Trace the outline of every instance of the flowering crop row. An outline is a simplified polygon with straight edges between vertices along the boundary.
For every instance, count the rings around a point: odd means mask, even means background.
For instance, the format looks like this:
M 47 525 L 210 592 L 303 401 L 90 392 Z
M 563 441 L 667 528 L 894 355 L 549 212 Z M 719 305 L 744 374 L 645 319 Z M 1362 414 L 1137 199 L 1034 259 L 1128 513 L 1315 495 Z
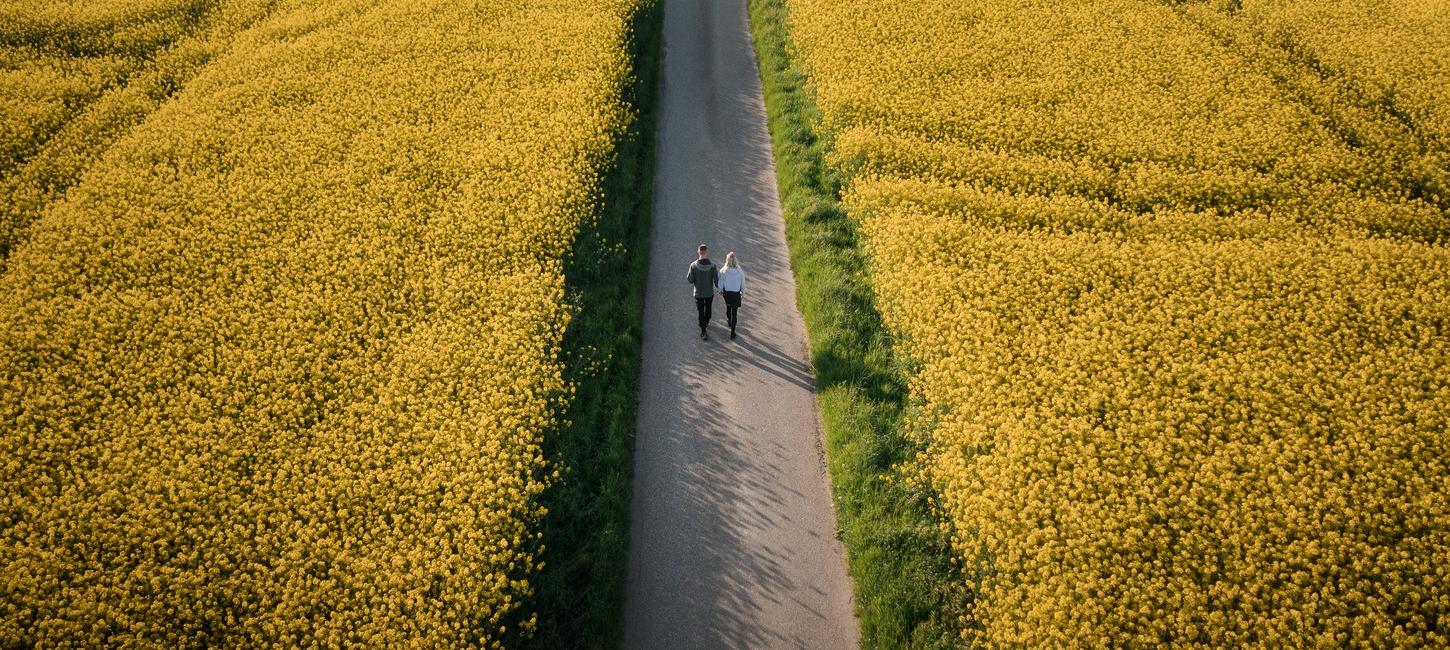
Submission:
M 1366 87 L 1371 93 L 1443 150 L 1450 149 L 1450 66 L 1443 55 L 1450 47 L 1450 5 L 1436 0 L 1376 0 L 1371 2 L 1286 0 L 1245 0 L 1234 5 L 1231 13 L 1249 29 L 1288 49 L 1298 57 L 1321 68 L 1321 73 L 1346 75 Z
M 1450 113 L 1443 108 L 1450 97 L 1445 90 L 1450 74 L 1442 53 L 1450 49 L 1450 16 L 1444 3 L 1397 0 L 1362 3 L 1308 3 L 1291 0 L 1211 0 L 1207 2 L 1172 3 L 1183 16 L 1251 60 L 1280 85 L 1305 103 L 1343 140 L 1377 162 L 1382 172 L 1401 179 L 1401 185 L 1412 195 L 1450 210 Z
M 86 2 L 67 0 L 0 0 L 0 44 L 28 46 L 75 55 L 115 54 L 130 56 L 153 50 L 176 37 L 183 29 L 186 22 L 194 19 L 215 4 L 218 0 L 105 0 Z
M 178 37 L 209 7 L 201 0 L 110 0 L 92 3 L 54 2 L 20 2 L 7 0 L 0 3 L 0 81 L 7 100 L 0 105 L 0 174 L 19 164 L 17 158 L 34 148 L 84 105 L 139 66 L 144 58 Z
M 1135 211 L 1167 204 L 1226 214 L 1275 214 L 1316 223 L 1324 215 L 1304 205 L 1376 201 L 1378 222 L 1350 221 L 1357 228 L 1435 238 L 1448 230 L 1434 202 L 1413 198 L 1413 188 L 1378 156 L 1345 142 L 1308 106 L 1285 95 L 1272 78 L 1165 7 L 1124 0 L 1059 6 L 1053 3 L 932 5 L 928 21 L 913 7 L 888 3 L 868 10 L 854 4 L 792 3 L 792 30 L 803 50 L 825 125 L 836 141 L 835 164 L 859 175 L 887 175 L 952 182 L 987 183 L 1024 192 L 1066 192 L 1113 201 Z
M 72 58 L 47 56 L 14 48 L 0 48 L 1 63 L 0 78 L 7 101 L 0 105 L 0 156 L 0 172 L 6 172 L 18 165 L 22 159 L 35 150 L 48 134 L 52 133 L 67 121 L 79 106 L 97 96 L 126 69 L 126 62 L 115 57 Z
M 522 606 L 538 563 L 538 495 L 548 481 L 539 441 L 569 394 L 556 355 L 569 312 L 559 271 L 575 235 L 596 209 L 598 173 L 628 115 L 619 96 L 627 74 L 626 37 L 633 0 L 465 3 L 296 0 L 240 34 L 173 97 L 118 141 L 29 230 L 0 280 L 0 496 L 0 645 L 423 645 L 494 645 L 534 623 Z
M 1447 642 L 1436 622 L 1450 615 L 1450 569 L 1437 559 L 1450 551 L 1450 441 L 1442 435 L 1450 415 L 1450 254 L 1442 247 L 1374 239 L 1198 241 L 1157 234 L 1129 235 L 1092 231 L 1058 234 L 973 224 L 974 216 L 907 208 L 867 220 L 877 291 L 888 299 L 887 321 L 910 342 L 912 392 L 930 409 L 919 424 L 931 444 L 918 469 L 940 492 L 939 504 L 956 529 L 956 551 L 983 598 L 979 609 L 965 614 L 965 628 L 992 644 L 1125 646 L 1178 645 L 1433 645 Z
M 924 449 L 905 471 L 931 488 L 976 604 L 960 615 L 963 637 L 990 646 L 1444 646 L 1450 601 L 1450 485 L 1450 331 L 1450 253 L 1443 247 L 1450 225 L 1432 161 L 1443 159 L 1428 122 L 1370 125 L 1395 113 L 1327 94 L 1346 85 L 1307 83 L 1283 67 L 1310 65 L 1301 58 L 1257 59 L 1263 40 L 1243 18 L 1206 18 L 1201 10 L 1148 0 L 917 2 L 789 0 L 791 30 L 833 148 L 827 161 L 849 177 L 842 201 L 859 226 L 878 303 L 907 363 L 916 413 L 906 427 Z M 1434 79 L 1450 60 L 1445 44 L 1421 46 L 1425 63 L 1399 68 L 1399 75 Z
M 207 61 L 225 51 L 233 36 L 271 11 L 276 0 L 221 0 L 209 4 L 118 0 L 107 3 L 0 3 L 0 41 L 0 83 L 8 101 L 0 105 L 0 269 L 8 252 L 24 239 L 25 229 L 52 201 L 62 195 L 106 149 L 190 79 Z M 141 42 L 128 41 L 99 53 L 82 48 L 65 48 L 44 36 L 53 32 L 68 33 L 55 25 L 120 39 L 130 24 L 145 24 L 157 37 Z M 14 16 L 29 16 L 28 20 L 5 21 Z

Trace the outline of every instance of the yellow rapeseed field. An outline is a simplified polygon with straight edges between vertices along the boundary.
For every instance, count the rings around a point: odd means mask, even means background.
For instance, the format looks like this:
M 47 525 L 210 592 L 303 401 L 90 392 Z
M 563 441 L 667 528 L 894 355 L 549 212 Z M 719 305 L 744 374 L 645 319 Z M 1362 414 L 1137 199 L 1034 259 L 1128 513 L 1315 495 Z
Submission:
M 915 409 L 906 430 L 924 449 L 906 471 L 931 489 L 975 605 L 959 614 L 963 639 L 994 647 L 1445 646 L 1450 599 L 1450 253 L 1440 100 L 1450 59 L 1441 2 L 1335 3 L 1335 19 L 1316 23 L 1310 2 L 980 1 L 788 0 L 790 29 L 833 148 L 828 162 L 850 178 L 842 196 L 870 258 L 873 289 L 905 361 Z M 1402 58 L 1394 43 L 1413 43 L 1414 57 Z
M 28 225 L 37 219 L 48 204 L 61 196 L 111 145 L 154 110 L 212 59 L 228 50 L 232 37 L 279 5 L 279 0 L 217 0 L 209 2 L 166 0 L 114 0 L 86 2 L 20 0 L 0 3 L 0 128 L 0 270 L 9 251 L 24 240 Z
M 142 60 L 176 38 L 207 8 L 207 0 L 105 0 L 88 4 L 61 0 L 2 0 L 0 8 L 0 76 L 5 101 L 0 106 L 0 171 L 8 171 L 23 153 L 44 141 L 45 137 L 65 123 L 73 113 L 141 64 Z
M 599 173 L 629 115 L 620 98 L 628 69 L 627 30 L 637 0 L 481 2 L 291 0 L 235 34 L 181 88 L 89 164 L 64 197 L 44 204 L 0 276 L 0 523 L 0 645 L 193 647 L 219 645 L 492 646 L 534 624 L 522 606 L 538 563 L 538 496 L 549 480 L 539 442 L 569 396 L 556 355 L 569 316 L 560 269 L 575 235 L 597 209 Z M 111 2 L 117 16 L 137 6 L 164 13 L 181 2 Z M 60 24 L 48 8 L 33 15 L 32 26 Z
M 1379 0 L 1354 2 L 1349 0 L 1216 0 L 1204 6 L 1231 15 L 1249 30 L 1289 50 L 1290 56 L 1320 68 L 1321 74 L 1347 76 L 1375 99 L 1386 103 L 1425 137 L 1436 140 L 1442 150 L 1450 145 L 1450 65 L 1443 54 L 1450 49 L 1450 4 L 1441 0 Z

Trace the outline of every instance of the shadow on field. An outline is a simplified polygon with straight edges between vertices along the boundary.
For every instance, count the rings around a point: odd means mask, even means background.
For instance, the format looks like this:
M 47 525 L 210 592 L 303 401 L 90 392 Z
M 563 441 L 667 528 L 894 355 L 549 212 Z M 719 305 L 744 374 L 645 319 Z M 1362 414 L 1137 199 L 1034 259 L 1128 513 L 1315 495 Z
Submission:
M 594 228 L 581 229 L 565 269 L 567 298 L 578 307 L 563 337 L 565 378 L 577 391 L 565 415 L 565 425 L 545 433 L 543 449 L 547 461 L 562 474 L 541 497 L 549 512 L 542 523 L 544 569 L 535 578 L 536 595 L 519 611 L 522 616 L 538 613 L 538 627 L 534 637 L 510 640 L 509 648 L 616 648 L 621 634 L 621 613 L 628 548 L 628 524 L 644 274 L 646 270 L 651 199 L 657 86 L 660 53 L 662 0 L 646 2 L 633 19 L 631 49 L 635 75 L 625 97 L 636 113 L 636 120 L 616 145 L 617 161 L 603 178 L 604 200 Z

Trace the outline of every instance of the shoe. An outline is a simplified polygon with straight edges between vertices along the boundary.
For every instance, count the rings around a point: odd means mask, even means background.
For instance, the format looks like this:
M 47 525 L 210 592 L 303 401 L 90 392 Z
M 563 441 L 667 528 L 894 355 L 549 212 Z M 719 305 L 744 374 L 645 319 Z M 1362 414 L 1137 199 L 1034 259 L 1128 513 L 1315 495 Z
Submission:
M 736 338 L 736 333 L 733 331 L 731 331 L 730 334 L 730 339 L 733 340 Z
M 701 340 L 708 341 L 709 339 L 708 334 L 702 331 L 701 336 Z

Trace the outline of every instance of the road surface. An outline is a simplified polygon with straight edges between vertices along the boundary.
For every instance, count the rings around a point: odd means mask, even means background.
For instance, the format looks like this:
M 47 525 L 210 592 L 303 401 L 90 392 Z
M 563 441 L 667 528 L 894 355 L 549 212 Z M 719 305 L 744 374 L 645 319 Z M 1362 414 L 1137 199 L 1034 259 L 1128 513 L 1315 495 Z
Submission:
M 746 0 L 665 0 L 665 37 L 657 138 L 653 220 L 646 297 L 624 636 L 626 648 L 853 648 L 858 635 L 842 548 L 837 539 L 804 326 L 796 307 L 760 84 L 750 39 Z M 738 340 L 728 340 L 722 299 L 716 297 L 710 342 L 700 340 L 686 270 L 699 243 L 708 243 L 717 265 L 728 251 L 736 251 L 748 277 Z

